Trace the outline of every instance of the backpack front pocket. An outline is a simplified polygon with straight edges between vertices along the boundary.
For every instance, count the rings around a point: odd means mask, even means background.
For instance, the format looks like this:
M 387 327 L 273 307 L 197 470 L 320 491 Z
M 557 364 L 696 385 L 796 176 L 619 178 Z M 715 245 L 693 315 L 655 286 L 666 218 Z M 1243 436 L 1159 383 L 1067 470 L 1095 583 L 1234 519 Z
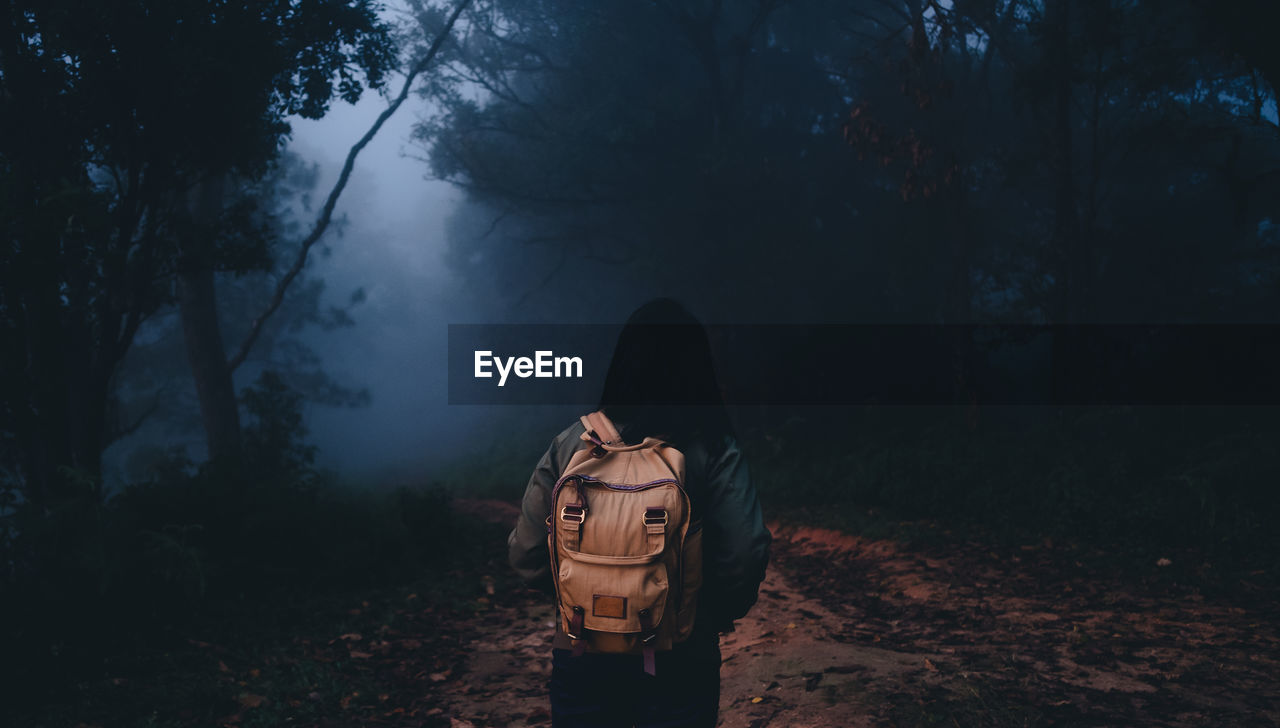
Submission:
M 571 552 L 559 562 L 561 613 L 568 615 L 580 608 L 583 614 L 583 626 L 588 630 L 611 633 L 639 633 L 645 629 L 640 612 L 646 609 L 654 626 L 662 621 L 669 590 L 666 564 L 660 559 L 643 560 L 638 557 L 613 557 Z

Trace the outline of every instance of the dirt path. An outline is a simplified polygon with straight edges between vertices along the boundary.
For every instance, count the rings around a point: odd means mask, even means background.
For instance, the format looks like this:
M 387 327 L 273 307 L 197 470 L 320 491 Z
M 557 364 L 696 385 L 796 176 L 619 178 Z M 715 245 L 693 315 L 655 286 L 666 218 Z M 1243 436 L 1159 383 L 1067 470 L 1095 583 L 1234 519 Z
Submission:
M 861 682 L 868 673 L 887 680 L 923 668 L 924 656 L 832 641 L 826 635 L 832 624 L 839 624 L 839 618 L 815 601 L 806 598 L 785 579 L 780 571 L 772 572 L 764 584 L 761 602 L 751 615 L 740 622 L 737 632 L 722 637 L 722 725 L 728 728 L 745 728 L 772 724 L 782 726 L 872 725 L 846 710 L 833 712 L 833 706 L 862 691 Z M 466 725 L 523 727 L 548 722 L 546 686 L 554 611 L 550 604 L 498 609 L 479 624 L 465 674 L 442 706 L 458 728 Z
M 1063 563 L 1051 548 L 1038 546 L 1007 557 L 968 545 L 951 548 L 948 556 L 906 552 L 892 542 L 867 540 L 820 529 L 775 527 L 775 558 L 756 606 L 734 633 L 723 637 L 721 724 L 725 728 L 949 725 L 1280 726 L 1280 642 L 1274 605 L 1247 607 L 1210 603 L 1195 593 L 1157 595 L 1133 585 L 1104 583 L 1077 563 Z M 518 605 L 497 605 L 475 626 L 464 669 L 446 681 L 437 709 L 455 726 L 528 726 L 548 723 L 546 686 L 553 613 L 550 605 L 527 599 Z M 470 501 L 462 509 L 495 520 L 514 520 L 514 507 L 506 503 Z

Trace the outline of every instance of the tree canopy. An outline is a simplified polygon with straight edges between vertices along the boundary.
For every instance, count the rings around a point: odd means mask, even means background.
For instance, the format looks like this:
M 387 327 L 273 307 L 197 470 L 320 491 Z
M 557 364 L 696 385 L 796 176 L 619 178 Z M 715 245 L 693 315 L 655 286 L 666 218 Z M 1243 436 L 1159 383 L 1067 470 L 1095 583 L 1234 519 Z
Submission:
M 1196 1 L 990 2 L 728 0 L 699 3 L 488 0 L 467 13 L 468 30 L 450 59 L 451 74 L 432 87 L 441 112 L 419 129 L 435 173 L 467 189 L 469 202 L 453 219 L 452 263 L 510 313 L 539 318 L 584 315 L 566 289 L 590 284 L 630 293 L 613 316 L 650 294 L 678 294 L 722 320 L 957 321 L 1141 321 L 1274 320 L 1277 312 L 1275 210 L 1280 152 L 1269 52 L 1239 16 Z
M 381 88 L 398 58 L 390 30 L 378 17 L 381 4 L 368 0 L 238 2 L 121 0 L 110 2 L 13 2 L 0 9 L 0 225 L 5 233 L 0 249 L 0 348 L 4 355 L 3 430 L 13 434 L 5 462 L 18 464 L 31 486 L 27 497 L 39 501 L 69 481 L 56 474 L 78 468 L 93 483 L 114 408 L 111 378 L 143 321 L 176 296 L 175 275 L 196 270 L 248 271 L 268 266 L 270 231 L 252 201 L 212 215 L 198 215 L 202 185 L 230 174 L 252 181 L 267 173 L 289 132 L 288 116 L 321 117 L 336 98 L 354 102 L 365 86 Z

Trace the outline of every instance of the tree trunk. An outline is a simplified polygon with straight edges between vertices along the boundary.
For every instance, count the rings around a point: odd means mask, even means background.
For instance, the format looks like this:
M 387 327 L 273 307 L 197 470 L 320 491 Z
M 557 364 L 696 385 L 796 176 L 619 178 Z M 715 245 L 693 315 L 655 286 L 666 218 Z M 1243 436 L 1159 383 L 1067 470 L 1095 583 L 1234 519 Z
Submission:
M 1050 323 L 1058 326 L 1053 333 L 1051 352 L 1051 375 L 1054 398 L 1061 404 L 1077 403 L 1081 397 L 1079 367 L 1086 359 L 1081 349 L 1083 339 L 1075 328 L 1084 317 L 1081 308 L 1086 297 L 1088 270 L 1087 254 L 1081 243 L 1073 166 L 1074 159 L 1072 125 L 1073 66 L 1070 44 L 1070 0 L 1052 0 L 1046 7 L 1048 65 L 1052 87 L 1052 156 L 1055 175 L 1054 223 L 1051 241 L 1051 255 L 1054 284 L 1050 305 Z
M 1056 260 L 1056 296 L 1054 318 L 1056 323 L 1076 323 L 1079 319 L 1080 300 L 1083 286 L 1083 251 L 1081 245 L 1073 165 L 1074 155 L 1072 127 L 1072 61 L 1070 47 L 1069 10 L 1070 0 L 1055 0 L 1050 6 L 1052 38 L 1050 42 L 1054 108 L 1052 140 L 1055 173 L 1055 211 L 1052 243 Z
M 110 395 L 109 376 L 104 376 L 99 366 L 98 352 L 94 351 L 92 333 L 79 321 L 66 323 L 67 336 L 63 346 L 66 399 L 65 436 L 67 440 L 67 465 L 74 469 L 71 482 L 65 483 L 77 494 L 84 494 L 83 485 L 89 485 L 94 495 L 102 496 L 101 466 L 105 432 L 107 402 Z
M 228 362 L 219 324 L 213 267 L 202 252 L 208 250 L 208 245 L 198 245 L 194 253 L 187 256 L 178 280 L 178 296 L 186 350 L 199 401 L 208 450 L 208 459 L 212 462 L 232 462 L 238 458 L 241 446 L 239 415 L 231 368 Z M 222 204 L 224 180 L 220 177 L 197 185 L 192 206 L 193 218 L 201 225 L 213 226 Z
M 47 262 L 34 264 L 30 274 L 35 283 L 28 287 L 22 319 L 26 341 L 26 379 L 31 388 L 20 411 L 31 429 L 20 428 L 24 441 L 22 445 L 27 462 L 28 487 L 24 496 L 38 507 L 44 507 L 66 496 L 66 488 L 60 468 L 71 464 L 69 431 L 70 405 L 68 398 L 70 372 L 66 372 L 66 359 L 62 352 L 64 332 L 57 298 L 58 280 Z

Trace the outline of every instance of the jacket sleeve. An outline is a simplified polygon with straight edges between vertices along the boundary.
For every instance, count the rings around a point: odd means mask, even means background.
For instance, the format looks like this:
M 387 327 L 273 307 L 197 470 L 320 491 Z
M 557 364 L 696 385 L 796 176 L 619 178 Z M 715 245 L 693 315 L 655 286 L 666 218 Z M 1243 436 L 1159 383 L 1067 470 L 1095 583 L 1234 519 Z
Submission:
M 769 558 L 772 536 L 765 525 L 757 493 L 744 458 L 736 443 L 730 438 L 724 450 L 709 463 L 704 528 L 704 585 L 701 600 L 707 606 L 716 629 L 724 631 L 732 630 L 732 621 L 743 617 L 757 600 L 759 586 L 763 579 Z
M 549 591 L 553 589 L 550 573 L 546 525 L 546 518 L 550 515 L 552 491 L 560 473 L 559 451 L 563 445 L 563 434 L 555 439 L 539 461 L 532 474 L 523 496 L 519 518 L 508 539 L 510 564 L 525 581 L 538 588 Z

